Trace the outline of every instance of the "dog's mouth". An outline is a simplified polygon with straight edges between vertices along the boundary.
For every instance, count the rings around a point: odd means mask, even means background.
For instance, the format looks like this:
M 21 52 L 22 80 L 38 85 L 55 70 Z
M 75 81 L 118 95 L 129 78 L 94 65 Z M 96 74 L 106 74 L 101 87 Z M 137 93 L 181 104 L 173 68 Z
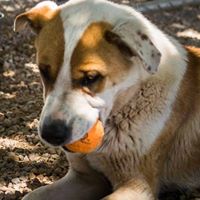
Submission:
M 70 150 L 65 146 L 60 147 L 64 150 L 64 152 L 74 153 L 74 152 Z
M 66 151 L 70 152 L 85 153 L 89 153 L 93 151 L 98 148 L 101 144 L 103 140 L 104 132 L 104 130 L 102 122 L 99 120 L 96 121 L 96 122 L 81 139 L 75 141 L 75 142 L 68 144 L 63 145 L 62 148 Z
M 50 117 L 45 117 L 41 122 L 38 129 L 39 133 L 40 136 L 43 141 L 48 144 L 55 147 L 60 147 L 69 145 L 75 142 L 84 138 L 87 133 L 95 123 L 95 120 L 93 121 L 82 120 L 81 118 L 76 118 L 76 120 L 72 120 L 68 123 L 67 124 L 65 120 L 59 119 L 53 119 Z
M 64 151 L 73 153 L 75 151 L 71 151 L 68 147 L 70 145 L 74 144 L 74 143 L 79 141 L 83 138 L 86 137 L 84 136 L 88 134 L 86 132 L 85 135 L 84 133 L 82 137 L 79 137 L 69 142 L 66 142 L 63 144 L 61 146 Z

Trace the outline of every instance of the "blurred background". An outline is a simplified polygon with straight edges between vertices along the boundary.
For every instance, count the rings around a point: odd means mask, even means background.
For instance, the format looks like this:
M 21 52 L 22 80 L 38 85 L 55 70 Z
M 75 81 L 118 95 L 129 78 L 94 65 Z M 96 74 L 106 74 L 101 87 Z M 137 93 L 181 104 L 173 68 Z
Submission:
M 33 36 L 29 31 L 25 31 L 18 33 L 13 33 L 13 23 L 15 16 L 23 11 L 27 10 L 40 0 L 0 0 L 0 200 L 19 200 L 28 192 L 42 185 L 49 184 L 65 175 L 68 165 L 64 154 L 58 149 L 53 149 L 46 146 L 40 142 L 37 133 L 37 126 L 39 117 L 43 103 L 42 96 L 42 90 L 40 81 L 38 68 L 35 64 L 35 50 L 33 46 Z M 146 17 L 159 26 L 162 30 L 176 38 L 184 45 L 194 45 L 200 47 L 200 0 L 160 0 L 154 1 L 146 0 L 113 0 L 116 2 L 129 5 L 144 13 Z M 198 199 L 199 194 L 198 190 L 191 194 L 187 191 L 171 191 L 164 195 L 161 195 L 161 199 L 171 200 Z M 58 5 L 65 1 L 57 1 Z

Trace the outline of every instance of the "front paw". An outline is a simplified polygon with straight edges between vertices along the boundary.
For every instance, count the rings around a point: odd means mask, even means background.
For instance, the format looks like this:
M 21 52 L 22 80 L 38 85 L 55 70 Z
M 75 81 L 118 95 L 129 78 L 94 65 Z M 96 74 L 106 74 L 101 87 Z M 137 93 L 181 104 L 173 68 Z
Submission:
M 33 191 L 25 195 L 22 199 L 23 200 L 46 200 L 46 199 L 50 200 L 47 196 L 48 192 L 47 190 L 47 186 L 43 186 L 41 187 L 40 187 Z
M 39 199 L 37 194 L 34 193 L 36 192 L 31 192 L 27 194 L 21 199 L 24 200 L 34 200 Z

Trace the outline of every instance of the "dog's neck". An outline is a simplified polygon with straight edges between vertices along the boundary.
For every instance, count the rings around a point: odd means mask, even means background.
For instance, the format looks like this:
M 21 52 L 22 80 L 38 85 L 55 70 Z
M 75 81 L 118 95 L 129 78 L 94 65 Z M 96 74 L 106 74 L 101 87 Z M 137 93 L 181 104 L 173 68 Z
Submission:
M 131 100 L 139 89 L 140 88 L 140 84 L 135 85 L 131 86 L 125 90 L 120 92 L 114 103 L 113 107 L 110 114 L 108 118 L 108 120 L 114 116 L 115 116 L 120 112 L 123 110 L 124 106 L 128 105 Z

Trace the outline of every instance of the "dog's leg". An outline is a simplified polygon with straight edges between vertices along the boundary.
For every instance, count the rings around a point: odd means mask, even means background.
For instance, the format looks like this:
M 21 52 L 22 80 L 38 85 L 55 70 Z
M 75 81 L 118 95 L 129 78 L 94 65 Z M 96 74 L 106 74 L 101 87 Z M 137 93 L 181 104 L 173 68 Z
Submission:
M 92 172 L 90 173 L 92 174 L 83 174 L 71 169 L 66 176 L 61 179 L 58 181 L 50 185 L 44 186 L 39 188 L 25 196 L 22 200 L 98 200 L 105 196 L 109 194 L 109 185 L 106 180 L 103 179 L 99 174 Z
M 153 194 L 152 190 L 148 183 L 143 179 L 138 178 L 130 181 L 124 184 L 117 189 L 111 194 L 103 198 L 102 200 L 154 200 L 156 199 Z

